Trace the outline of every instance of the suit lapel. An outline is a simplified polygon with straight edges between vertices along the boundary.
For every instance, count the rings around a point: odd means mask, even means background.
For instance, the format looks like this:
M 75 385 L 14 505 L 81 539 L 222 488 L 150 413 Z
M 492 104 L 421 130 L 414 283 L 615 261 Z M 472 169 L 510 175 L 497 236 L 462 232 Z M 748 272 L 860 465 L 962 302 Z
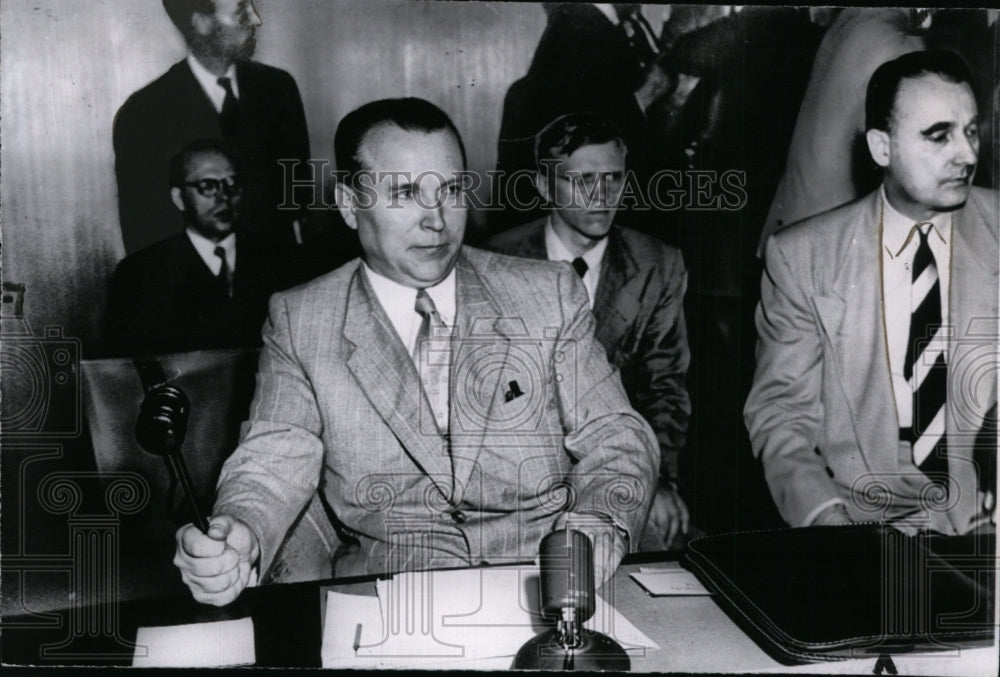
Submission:
M 457 299 L 456 326 L 452 340 L 454 355 L 451 372 L 450 405 L 450 436 L 456 488 L 454 503 L 460 502 L 472 474 L 487 433 L 506 384 L 500 383 L 501 367 L 507 363 L 509 340 L 502 326 L 502 311 L 473 267 L 464 255 L 460 255 L 457 265 Z
M 343 335 L 354 346 L 347 365 L 373 406 L 401 443 L 404 448 L 446 498 L 452 495 L 452 473 L 446 442 L 438 432 L 428 406 L 421 406 L 422 387 L 412 361 L 359 265 L 351 281 Z
M 627 291 L 626 287 L 639 271 L 638 266 L 627 245 L 626 240 L 617 226 L 613 226 L 603 261 L 593 309 L 597 326 L 596 338 L 604 346 L 612 346 L 616 339 L 633 320 L 639 311 L 639 295 Z
M 897 414 L 892 389 L 882 306 L 880 219 L 881 215 L 880 193 L 876 191 L 863 202 L 857 218 L 847 228 L 844 254 L 840 262 L 840 268 L 831 286 L 831 297 L 819 296 L 812 299 L 840 367 L 837 371 L 851 411 L 855 433 L 869 471 L 877 473 L 895 472 L 898 468 L 897 450 L 899 435 Z
M 973 193 L 964 209 L 955 213 L 952 231 L 952 253 L 949 293 L 950 322 L 954 334 L 949 346 L 949 370 L 947 423 L 949 456 L 949 473 L 959 487 L 978 487 L 977 471 L 971 463 L 975 438 L 982 427 L 987 410 L 996 403 L 996 378 L 975 378 L 977 369 L 988 367 L 984 362 L 984 347 L 990 356 L 994 355 L 997 303 L 998 252 L 996 235 L 991 232 L 981 206 Z M 969 518 L 978 512 L 977 491 L 961 491 L 954 498 L 956 505 L 948 513 L 957 531 L 964 532 L 968 526 Z
M 196 106 L 191 109 L 193 118 L 199 120 L 211 120 L 214 127 L 218 130 L 217 112 L 208 96 L 195 76 L 186 60 L 183 60 L 175 65 L 177 82 L 178 100 L 188 102 L 197 102 Z

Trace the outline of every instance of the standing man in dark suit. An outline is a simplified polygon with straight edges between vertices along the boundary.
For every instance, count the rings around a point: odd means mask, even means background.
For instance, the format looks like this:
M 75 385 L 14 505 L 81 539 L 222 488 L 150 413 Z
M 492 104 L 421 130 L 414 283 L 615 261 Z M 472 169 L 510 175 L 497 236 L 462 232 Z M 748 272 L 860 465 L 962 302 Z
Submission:
M 116 115 L 113 134 L 119 195 L 120 219 L 126 254 L 131 254 L 176 232 L 176 214 L 169 195 L 162 189 L 169 160 L 190 140 L 202 138 L 223 138 L 239 157 L 245 186 L 243 198 L 243 230 L 273 237 L 291 251 L 300 240 L 302 210 L 279 210 L 285 187 L 284 168 L 277 162 L 282 159 L 299 160 L 299 170 L 306 173 L 309 145 L 305 116 L 297 85 L 289 73 L 251 60 L 255 45 L 255 30 L 262 22 L 250 0 L 162 0 L 167 13 L 183 35 L 189 51 L 188 56 L 170 68 L 164 75 L 131 95 Z
M 551 4 L 548 21 L 527 73 L 511 86 L 505 98 L 498 144 L 498 192 L 506 209 L 490 215 L 498 228 L 520 224 L 538 217 L 542 211 L 526 208 L 537 195 L 528 174 L 534 170 L 533 144 L 535 135 L 547 124 L 558 116 L 574 112 L 591 111 L 603 114 L 618 126 L 629 149 L 629 168 L 643 178 L 649 174 L 652 163 L 649 150 L 650 132 L 645 110 L 669 88 L 669 80 L 655 60 L 655 36 L 636 3 L 620 4 L 576 2 Z M 525 172 L 508 184 L 516 172 Z
M 653 426 L 661 451 L 659 484 L 642 543 L 644 549 L 658 550 L 680 544 L 688 530 L 689 514 L 678 488 L 678 454 L 684 445 L 691 405 L 684 383 L 690 358 L 682 306 L 687 277 L 680 251 L 662 242 L 615 223 L 626 169 L 626 147 L 620 131 L 605 117 L 591 113 L 575 113 L 556 118 L 539 133 L 536 143 L 536 187 L 551 208 L 549 215 L 496 236 L 489 245 L 503 254 L 570 262 L 586 287 L 596 321 L 596 337 L 619 372 L 632 405 Z
M 163 189 L 173 204 L 175 224 L 182 215 L 185 230 L 129 256 L 119 263 L 111 281 L 107 329 L 108 343 L 112 353 L 126 355 L 167 353 L 209 348 L 258 346 L 268 298 L 278 285 L 272 260 L 273 253 L 264 239 L 239 227 L 242 211 L 243 184 L 232 156 L 219 141 L 209 139 L 192 142 L 170 161 L 170 190 Z

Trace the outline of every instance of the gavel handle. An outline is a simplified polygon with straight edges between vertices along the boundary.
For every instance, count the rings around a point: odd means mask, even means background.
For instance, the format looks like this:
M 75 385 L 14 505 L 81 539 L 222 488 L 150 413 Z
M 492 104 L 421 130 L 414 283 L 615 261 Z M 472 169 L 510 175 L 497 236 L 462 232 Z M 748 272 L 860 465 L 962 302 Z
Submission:
M 194 523 L 206 536 L 210 527 L 207 519 L 202 513 L 197 503 L 192 482 L 185 462 L 179 449 L 166 455 L 167 461 L 173 469 L 181 484 L 184 494 L 187 496 L 194 519 Z

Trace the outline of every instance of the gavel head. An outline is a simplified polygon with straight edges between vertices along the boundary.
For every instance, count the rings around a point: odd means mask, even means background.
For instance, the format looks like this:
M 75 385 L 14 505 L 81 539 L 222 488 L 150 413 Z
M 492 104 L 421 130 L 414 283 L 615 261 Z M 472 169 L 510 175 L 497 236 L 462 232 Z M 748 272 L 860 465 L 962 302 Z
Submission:
M 147 390 L 141 404 L 135 427 L 136 440 L 146 452 L 158 455 L 166 455 L 179 451 L 185 437 L 190 410 L 190 403 L 185 393 L 177 387 L 167 384 L 160 384 Z

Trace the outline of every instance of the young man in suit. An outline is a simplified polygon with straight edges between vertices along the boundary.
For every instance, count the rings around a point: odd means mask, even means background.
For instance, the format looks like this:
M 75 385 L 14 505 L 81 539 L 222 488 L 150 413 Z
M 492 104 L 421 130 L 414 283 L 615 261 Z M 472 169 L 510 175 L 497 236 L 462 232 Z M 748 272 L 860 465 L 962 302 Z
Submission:
M 391 99 L 366 104 L 342 119 L 334 138 L 338 170 L 345 174 L 337 187 L 337 204 L 347 224 L 357 230 L 364 257 L 271 300 L 254 404 L 241 443 L 222 469 L 210 531 L 206 536 L 190 525 L 178 531 L 176 563 L 197 600 L 220 605 L 233 600 L 258 572 L 267 571 L 288 531 L 317 489 L 328 505 L 344 542 L 333 563 L 338 576 L 534 559 L 542 536 L 568 524 L 585 531 L 594 542 L 595 579 L 602 582 L 611 575 L 629 545 L 637 543 L 649 507 L 656 464 L 655 437 L 647 424 L 631 409 L 620 382 L 595 339 L 585 289 L 570 267 L 497 255 L 461 246 L 468 211 L 460 187 L 466 160 L 460 136 L 445 112 L 421 99 Z
M 535 145 L 537 190 L 550 208 L 548 216 L 500 234 L 489 243 L 491 248 L 502 253 L 531 258 L 570 262 L 583 281 L 596 319 L 596 337 L 619 372 L 632 406 L 650 423 L 658 438 L 661 454 L 658 488 L 642 544 L 645 549 L 658 550 L 678 546 L 689 529 L 688 509 L 678 490 L 678 453 L 684 445 L 691 405 L 684 382 L 690 358 L 682 306 L 687 277 L 680 252 L 662 242 L 616 223 L 625 174 L 627 148 L 619 129 L 607 118 L 595 113 L 572 113 L 553 120 L 538 134 Z
M 157 354 L 223 347 L 255 347 L 261 344 L 260 334 L 269 295 L 279 286 L 271 258 L 274 254 L 263 239 L 241 230 L 243 186 L 234 158 L 222 143 L 213 139 L 193 141 L 171 160 L 169 171 L 170 185 L 169 194 L 175 214 L 175 223 L 183 218 L 184 230 L 123 259 L 111 279 L 106 339 L 113 355 Z
M 539 198 L 529 181 L 521 179 L 534 169 L 533 140 L 546 124 L 560 115 L 578 111 L 596 111 L 615 121 L 630 149 L 629 168 L 645 180 L 656 164 L 649 149 L 652 139 L 646 109 L 671 87 L 670 79 L 656 62 L 656 38 L 638 3 L 550 3 L 546 25 L 526 74 L 511 86 L 505 97 L 498 143 L 497 192 L 507 208 L 489 213 L 493 232 L 536 219 L 542 212 L 528 207 Z
M 292 254 L 299 239 L 302 210 L 278 210 L 284 200 L 285 176 L 279 160 L 299 160 L 299 172 L 307 173 L 309 142 L 302 102 L 294 79 L 287 72 L 250 60 L 256 44 L 256 30 L 262 23 L 251 0 L 162 0 L 166 12 L 182 34 L 189 51 L 187 58 L 173 65 L 164 75 L 131 95 L 116 114 L 113 132 L 122 234 L 126 255 L 172 235 L 176 230 L 175 211 L 168 195 L 162 190 L 164 170 L 170 158 L 192 139 L 223 138 L 239 157 L 245 188 L 243 199 L 243 230 L 273 237 Z
M 867 143 L 873 160 L 883 169 L 882 187 L 862 199 L 782 230 L 767 240 L 761 302 L 757 311 L 758 358 L 753 387 L 745 407 L 746 423 L 779 511 L 791 526 L 905 519 L 909 523 L 947 533 L 965 533 L 990 518 L 994 511 L 996 403 L 996 379 L 977 376 L 996 373 L 998 230 L 997 193 L 971 187 L 979 146 L 979 118 L 968 69 L 956 55 L 946 52 L 912 52 L 879 66 L 868 84 L 866 102 Z

